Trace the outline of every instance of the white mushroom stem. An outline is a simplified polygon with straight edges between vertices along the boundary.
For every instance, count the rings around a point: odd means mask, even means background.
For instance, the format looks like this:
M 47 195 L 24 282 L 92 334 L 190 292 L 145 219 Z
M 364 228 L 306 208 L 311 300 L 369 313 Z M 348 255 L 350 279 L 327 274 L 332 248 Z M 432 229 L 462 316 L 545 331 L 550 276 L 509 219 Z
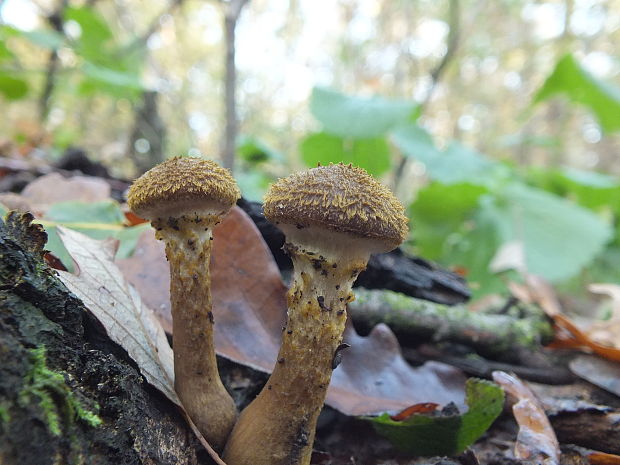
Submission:
M 179 218 L 156 219 L 152 222 L 157 238 L 165 242 L 171 277 L 170 293 L 173 324 L 173 334 L 175 389 L 186 410 L 199 429 L 215 449 L 221 450 L 236 418 L 235 404 L 220 380 L 215 353 L 209 265 L 210 261 L 213 228 L 221 220 L 218 215 L 186 216 Z
M 323 234 L 311 231 L 286 233 L 294 238 L 284 246 L 293 260 L 294 276 L 288 295 L 288 319 L 282 335 L 282 343 L 274 369 L 266 385 L 258 396 L 241 414 L 224 451 L 224 460 L 230 465 L 305 465 L 310 463 L 317 419 L 323 405 L 333 370 L 338 362 L 346 319 L 346 304 L 353 300 L 352 285 L 360 272 L 366 267 L 369 252 L 357 247 L 353 238 L 337 233 L 331 235 L 329 245 L 319 247 L 301 239 L 315 239 Z

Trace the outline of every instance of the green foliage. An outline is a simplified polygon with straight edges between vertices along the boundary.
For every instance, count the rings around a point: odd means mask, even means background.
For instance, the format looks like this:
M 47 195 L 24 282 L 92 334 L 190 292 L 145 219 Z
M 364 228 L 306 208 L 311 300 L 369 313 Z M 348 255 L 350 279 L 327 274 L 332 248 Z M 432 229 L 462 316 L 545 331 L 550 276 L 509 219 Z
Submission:
M 590 209 L 601 211 L 610 210 L 620 214 L 620 181 L 615 177 L 599 173 L 568 168 L 556 169 L 548 169 L 532 168 L 526 175 L 527 179 L 534 185 L 561 196 L 571 198 L 581 205 Z
M 527 173 L 523 178 L 509 165 L 493 160 L 456 141 L 449 142 L 445 148 L 439 149 L 430 134 L 414 122 L 416 107 L 413 103 L 390 101 L 376 97 L 371 99 L 347 96 L 330 90 L 315 88 L 312 96 L 311 105 L 312 114 L 323 124 L 323 132 L 310 134 L 301 142 L 300 150 L 303 161 L 309 166 L 339 162 L 351 163 L 364 168 L 377 177 L 390 170 L 393 155 L 387 137 L 391 140 L 402 156 L 425 165 L 425 178 L 431 182 L 419 189 L 416 198 L 408 209 L 412 222 L 412 242 L 418 253 L 447 265 L 457 266 L 464 269 L 476 295 L 505 290 L 505 285 L 500 276 L 489 268 L 497 254 L 510 244 L 523 253 L 503 260 L 503 270 L 528 271 L 555 282 L 570 280 L 598 256 L 613 237 L 609 215 L 620 216 L 620 183 L 612 177 L 569 169 Z M 574 73 L 576 64 L 564 58 L 539 98 L 543 98 L 565 73 Z M 580 70 L 581 86 L 586 77 L 591 85 L 586 94 L 591 94 L 602 85 Z M 567 82 L 577 85 L 574 76 Z M 614 239 L 620 246 L 620 234 Z M 605 221 L 598 213 L 607 214 Z M 504 271 L 514 277 L 514 271 Z
M 318 164 L 326 165 L 330 163 L 352 163 L 367 170 L 371 174 L 378 176 L 390 169 L 390 150 L 386 140 L 382 137 L 359 139 L 344 138 L 323 132 L 308 135 L 301 143 L 300 149 L 303 161 L 312 168 Z
M 16 77 L 14 75 L 4 72 L 0 72 L 0 92 L 7 100 L 17 100 L 21 99 L 27 95 L 29 88 L 28 82 L 24 79 Z
M 505 284 L 499 276 L 491 272 L 489 265 L 502 244 L 502 237 L 506 235 L 503 230 L 507 225 L 498 222 L 499 214 L 495 200 L 492 195 L 484 195 L 479 198 L 479 207 L 473 210 L 464 222 L 449 236 L 445 238 L 444 251 L 441 261 L 445 263 L 462 267 L 466 273 L 466 277 L 475 297 L 479 297 L 489 293 L 500 293 L 506 290 Z
M 70 271 L 73 266 L 72 259 L 64 247 L 57 233 L 56 226 L 61 225 L 83 233 L 93 238 L 98 239 L 114 238 L 120 241 L 117 258 L 126 258 L 133 253 L 140 233 L 151 226 L 147 224 L 130 227 L 124 226 L 124 216 L 118 204 L 113 199 L 101 202 L 89 203 L 75 201 L 63 202 L 52 205 L 41 220 L 36 221 L 43 225 L 48 235 L 48 242 L 46 248 L 59 258 Z
M 319 87 L 314 87 L 311 98 L 310 107 L 313 116 L 322 123 L 325 132 L 345 138 L 349 137 L 359 139 L 375 138 L 383 135 L 391 129 L 398 125 L 413 119 L 418 116 L 418 107 L 415 103 L 406 101 L 392 101 L 379 97 L 365 98 L 348 96 L 332 90 Z
M 571 102 L 588 107 L 596 116 L 605 132 L 613 132 L 620 129 L 620 89 L 598 79 L 593 76 L 582 67 L 571 54 L 567 54 L 558 61 L 554 70 L 545 82 L 534 98 L 535 103 L 546 100 L 558 94 L 564 94 Z
M 9 411 L 7 406 L 3 405 L 0 405 L 0 428 L 5 424 L 10 422 L 11 418 Z
M 481 154 L 453 140 L 443 152 L 437 149 L 430 135 L 422 127 L 412 124 L 396 129 L 393 134 L 393 141 L 405 156 L 425 164 L 429 177 L 445 184 L 462 183 L 486 184 L 494 179 L 501 172 L 503 167 L 498 163 L 490 160 Z
M 84 58 L 95 60 L 99 59 L 97 52 L 109 45 L 108 41 L 112 39 L 113 33 L 102 17 L 93 9 L 84 5 L 83 7 L 69 7 L 64 12 L 64 21 L 75 21 L 80 27 L 81 33 L 76 47 Z
M 412 229 L 414 233 L 414 240 L 421 255 L 427 258 L 435 260 L 444 258 L 445 250 L 445 244 L 450 242 L 450 236 L 459 231 L 461 227 L 472 215 L 479 205 L 479 199 L 488 190 L 484 187 L 467 183 L 457 184 L 443 184 L 439 182 L 433 182 L 420 190 L 415 201 L 410 205 L 408 213 L 412 221 Z
M 556 282 L 568 279 L 575 275 L 598 255 L 612 236 L 612 227 L 594 213 L 554 194 L 517 182 L 499 185 L 490 190 L 469 184 L 447 185 L 435 182 L 420 191 L 418 197 L 410 208 L 414 229 L 415 242 L 421 253 L 442 262 L 466 268 L 476 295 L 502 290 L 502 282 L 488 267 L 502 245 L 515 242 L 522 246 L 524 257 L 515 257 L 512 268 L 519 269 L 523 258 L 526 271 Z
M 284 162 L 285 158 L 282 154 L 276 151 L 260 140 L 256 138 L 245 136 L 247 137 L 242 137 L 237 146 L 237 155 L 245 162 L 251 164 L 257 164 L 265 162 Z
M 82 95 L 105 94 L 115 98 L 135 99 L 144 88 L 141 78 L 142 69 L 144 62 L 144 51 L 142 46 L 129 47 L 116 43 L 111 29 L 105 20 L 94 8 L 83 6 L 65 8 L 63 21 L 72 21 L 80 27 L 80 33 L 78 37 L 71 39 L 50 28 L 32 31 L 23 31 L 11 26 L 0 26 L 0 62 L 14 60 L 15 56 L 7 44 L 9 39 L 13 38 L 25 40 L 38 47 L 49 50 L 57 50 L 63 47 L 71 48 L 78 58 L 76 68 L 78 81 L 77 86 L 73 83 L 67 89 L 77 88 Z M 17 100 L 26 96 L 30 85 L 27 79 L 20 77 L 13 71 L 0 71 L 0 93 L 10 100 Z
M 418 456 L 455 455 L 463 451 L 483 434 L 502 411 L 504 399 L 503 390 L 498 386 L 488 381 L 471 378 L 466 382 L 466 402 L 469 410 L 463 415 L 448 408 L 437 415 L 415 414 L 402 421 L 394 421 L 387 413 L 375 418 L 368 418 L 377 432 L 389 439 L 396 448 L 406 453 Z
M 280 165 L 286 162 L 286 158 L 280 153 L 261 140 L 251 137 L 243 137 L 238 141 L 237 148 L 237 154 L 240 164 L 234 175 L 244 197 L 249 200 L 256 201 L 262 201 L 264 194 L 271 183 L 274 181 L 275 177 L 269 174 L 269 167 L 273 165 Z
M 68 426 L 75 418 L 93 427 L 97 427 L 103 422 L 95 413 L 85 408 L 66 384 L 64 377 L 61 373 L 54 372 L 47 367 L 45 347 L 30 349 L 31 367 L 25 378 L 23 387 L 18 397 L 18 402 L 23 408 L 36 402 L 42 411 L 45 421 L 51 433 L 59 437 L 62 433 L 61 420 Z
M 573 276 L 596 256 L 611 237 L 612 231 L 610 226 L 592 212 L 550 193 L 519 183 L 511 183 L 498 193 L 497 224 L 507 225 L 502 231 L 502 242 L 519 241 L 523 243 L 527 268 L 529 272 L 542 276 L 552 281 L 559 281 Z
M 271 177 L 258 170 L 251 170 L 249 171 L 242 171 L 236 172 L 234 177 L 238 184 L 244 198 L 248 200 L 262 202 L 265 193 L 269 186 L 274 181 Z
M 55 50 L 61 47 L 64 43 L 64 39 L 62 35 L 56 31 L 49 29 L 40 29 L 32 31 L 23 31 L 12 26 L 2 25 L 0 28 L 0 38 L 4 41 L 12 37 L 22 38 L 37 46 L 50 50 Z M 11 52 L 12 58 L 14 56 Z

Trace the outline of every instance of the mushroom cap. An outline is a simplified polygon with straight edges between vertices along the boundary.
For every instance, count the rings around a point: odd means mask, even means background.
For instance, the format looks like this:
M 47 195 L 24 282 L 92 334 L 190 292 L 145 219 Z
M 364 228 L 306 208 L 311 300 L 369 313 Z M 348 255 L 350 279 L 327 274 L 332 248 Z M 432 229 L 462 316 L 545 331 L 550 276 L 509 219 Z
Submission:
M 408 220 L 404 213 L 404 207 L 391 191 L 372 177 L 363 169 L 340 163 L 321 166 L 293 174 L 274 183 L 265 196 L 264 211 L 266 218 L 277 224 L 292 225 L 299 229 L 308 227 L 348 234 L 361 238 L 376 239 L 385 245 L 385 250 L 390 250 L 398 246 L 408 235 Z
M 169 216 L 178 217 L 192 213 L 201 213 L 220 214 L 229 210 L 240 196 L 240 192 L 235 181 L 230 172 L 211 160 L 188 157 L 174 157 L 154 167 L 135 180 L 129 190 L 127 197 L 128 204 L 132 211 L 141 217 L 150 220 Z

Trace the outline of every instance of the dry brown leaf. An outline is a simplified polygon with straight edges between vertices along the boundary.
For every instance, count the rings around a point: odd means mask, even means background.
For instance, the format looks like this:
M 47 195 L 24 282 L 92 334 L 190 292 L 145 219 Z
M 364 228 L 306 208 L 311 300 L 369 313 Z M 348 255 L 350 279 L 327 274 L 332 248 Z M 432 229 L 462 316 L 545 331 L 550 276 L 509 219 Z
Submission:
M 172 334 L 172 321 L 169 294 L 170 281 L 169 266 L 166 260 L 161 258 L 165 256 L 165 246 L 163 242 L 156 240 L 152 230 L 147 230 L 140 235 L 132 258 L 116 260 L 116 263 L 128 281 L 140 291 L 141 296 L 147 307 L 152 309 L 167 333 Z M 148 289 L 148 293 L 143 291 Z
M 525 284 L 520 284 L 512 281 L 508 283 L 508 287 L 513 295 L 523 302 L 528 303 L 536 303 L 543 309 L 548 316 L 552 317 L 561 312 L 561 306 L 553 287 L 545 280 L 537 275 L 525 274 Z
M 598 355 L 612 361 L 620 362 L 620 349 L 605 346 L 594 341 L 574 323 L 567 317 L 561 314 L 557 314 L 552 318 L 557 329 L 556 334 L 556 339 L 548 347 L 561 348 L 588 348 Z
M 532 391 L 517 377 L 501 371 L 494 371 L 492 379 L 507 392 L 518 400 L 512 407 L 514 416 L 519 426 L 519 430 L 515 447 L 515 458 L 534 461 L 543 465 L 560 465 L 560 450 L 556 436 L 540 403 Z
M 173 354 L 163 330 L 151 311 L 143 303 L 136 289 L 128 284 L 121 272 L 113 261 L 117 249 L 118 241 L 114 240 L 99 241 L 67 228 L 58 227 L 58 232 L 64 244 L 74 261 L 76 273 L 57 271 L 60 278 L 70 291 L 78 296 L 103 325 L 112 340 L 122 346 L 136 363 L 148 382 L 164 393 L 170 400 L 180 406 L 180 402 L 174 390 Z
M 616 362 L 611 362 L 597 357 L 586 355 L 580 355 L 571 361 L 569 364 L 571 371 L 580 377 L 608 391 L 620 396 L 620 364 Z
M 216 350 L 221 356 L 265 372 L 270 372 L 274 365 L 280 345 L 281 331 L 286 316 L 286 288 L 271 254 L 251 219 L 240 209 L 234 208 L 216 229 L 211 267 Z M 464 405 L 464 377 L 460 371 L 443 364 L 432 362 L 418 368 L 412 368 L 401 355 L 399 345 L 394 335 L 386 325 L 379 325 L 366 337 L 359 337 L 351 327 L 346 330 L 345 339 L 352 347 L 343 352 L 342 362 L 335 370 L 325 403 L 348 415 L 364 415 L 399 411 L 413 404 L 424 402 L 433 402 L 443 405 L 451 401 L 460 406 Z M 120 266 L 129 281 L 133 283 L 151 306 L 168 313 L 160 317 L 169 325 L 169 272 L 162 246 L 154 238 L 154 234 L 145 232 L 138 244 L 138 253 L 128 260 L 121 261 Z
M 587 455 L 591 465 L 620 465 L 620 456 L 599 452 L 593 452 Z
M 587 287 L 591 292 L 604 295 L 608 297 L 611 304 L 611 317 L 603 321 L 596 321 L 587 329 L 587 333 L 592 340 L 604 345 L 620 349 L 620 286 L 615 284 L 591 284 Z
M 553 321 L 556 331 L 554 341 L 547 347 L 556 348 L 569 348 L 580 349 L 587 348 L 598 355 L 613 361 L 620 362 L 620 322 L 616 319 L 591 325 L 590 329 L 581 329 L 568 317 L 562 313 L 560 305 L 553 287 L 542 278 L 532 275 L 526 275 L 526 284 L 509 283 L 509 287 L 514 296 L 525 302 L 538 304 Z M 605 293 L 611 297 L 614 304 L 614 312 L 620 312 L 620 303 L 614 299 L 620 299 L 620 286 L 598 284 L 590 288 L 594 292 Z
M 59 202 L 70 201 L 95 202 L 109 200 L 111 195 L 111 189 L 109 184 L 104 180 L 96 177 L 78 176 L 66 178 L 59 174 L 54 172 L 40 177 L 28 184 L 21 193 L 22 197 L 34 208 L 40 210 L 45 210 L 46 206 Z
M 101 322 L 110 338 L 126 350 L 148 382 L 162 392 L 167 398 L 180 407 L 187 422 L 201 443 L 218 465 L 226 465 L 199 432 L 183 408 L 174 388 L 173 354 L 162 327 L 151 310 L 145 306 L 135 288 L 129 284 L 113 261 L 118 245 L 118 240 L 109 240 L 99 241 L 67 228 L 59 227 L 59 235 L 75 263 L 76 274 L 61 271 L 57 271 L 60 278 L 70 291 L 74 293 L 97 318 Z

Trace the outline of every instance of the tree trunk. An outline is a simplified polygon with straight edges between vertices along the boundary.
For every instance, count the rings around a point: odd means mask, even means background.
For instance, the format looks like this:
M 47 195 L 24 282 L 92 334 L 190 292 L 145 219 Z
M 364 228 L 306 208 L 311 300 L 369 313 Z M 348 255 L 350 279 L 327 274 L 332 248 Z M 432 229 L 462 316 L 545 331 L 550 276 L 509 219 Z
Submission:
M 100 325 L 77 298 L 64 287 L 44 261 L 44 247 L 47 237 L 40 226 L 30 224 L 32 215 L 12 212 L 0 226 L 0 383 L 0 462 L 4 465 L 92 464 L 174 464 L 193 465 L 212 463 L 187 426 L 175 406 L 145 381 L 125 351 L 109 339 Z
M 225 112 L 226 124 L 223 145 L 222 162 L 223 166 L 232 172 L 234 169 L 238 124 L 236 108 L 236 79 L 237 81 L 235 58 L 235 32 L 238 19 L 242 9 L 247 0 L 230 0 L 224 4 L 225 12 L 225 45 L 226 49 L 225 60 Z

